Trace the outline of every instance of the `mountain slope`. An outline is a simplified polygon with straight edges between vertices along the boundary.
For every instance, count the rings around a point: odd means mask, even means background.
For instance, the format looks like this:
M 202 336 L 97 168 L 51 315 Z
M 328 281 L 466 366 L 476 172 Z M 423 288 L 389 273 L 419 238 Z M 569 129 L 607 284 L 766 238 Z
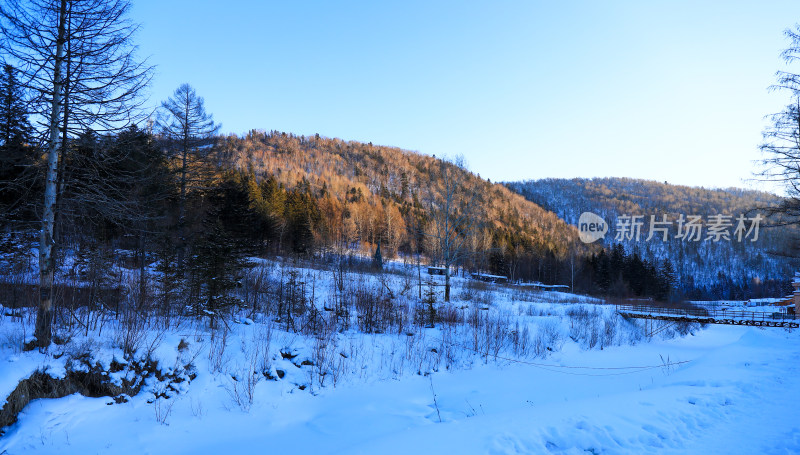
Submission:
M 614 216 L 624 214 L 710 214 L 720 213 L 737 214 L 742 213 L 754 208 L 774 205 L 782 198 L 770 193 L 735 188 L 719 189 L 710 189 L 684 186 L 630 178 L 596 178 L 592 179 L 546 179 L 507 183 L 508 187 L 545 208 L 554 212 L 571 224 L 576 224 L 580 212 L 575 212 L 579 207 L 591 208 L 600 215 Z
M 252 131 L 244 136 L 228 136 L 219 140 L 220 158 L 228 165 L 253 174 L 258 178 L 274 178 L 287 188 L 305 186 L 318 202 L 325 221 L 316 234 L 324 246 L 347 244 L 369 254 L 381 242 L 384 255 L 414 254 L 419 227 L 430 220 L 425 214 L 426 200 L 431 193 L 441 195 L 444 190 L 437 174 L 438 158 L 395 148 L 316 136 L 308 137 L 276 132 Z M 456 170 L 464 173 L 465 186 L 479 192 L 472 206 L 478 228 L 470 236 L 470 244 L 475 253 L 466 260 L 467 266 L 506 273 L 512 266 L 519 277 L 525 278 L 524 268 L 529 271 L 527 278 L 561 281 L 566 270 L 564 263 L 569 253 L 587 254 L 590 249 L 579 242 L 576 228 L 567 224 L 556 215 L 527 200 L 500 184 L 494 184 L 466 171 Z M 432 258 L 436 253 L 422 235 L 422 248 Z M 515 267 L 521 256 L 527 257 L 526 267 Z
M 728 215 L 733 226 L 728 230 L 733 235 L 737 218 L 743 214 L 749 221 L 758 214 L 760 207 L 774 206 L 781 198 L 769 193 L 732 188 L 726 189 L 710 189 L 673 185 L 658 182 L 626 178 L 596 178 L 592 179 L 548 179 L 506 183 L 508 187 L 521 194 L 531 201 L 553 211 L 570 224 L 577 225 L 581 212 L 593 212 L 604 218 L 612 231 L 604 240 L 606 244 L 622 243 L 627 251 L 636 251 L 645 259 L 669 259 L 675 267 L 682 287 L 687 295 L 698 297 L 731 298 L 753 295 L 753 290 L 764 287 L 765 282 L 775 281 L 778 285 L 762 289 L 763 294 L 786 292 L 786 284 L 800 264 L 797 259 L 786 257 L 798 235 L 798 229 L 793 226 L 766 228 L 763 221 L 760 226 L 758 239 L 753 242 L 755 231 L 743 241 L 738 241 L 734 234 L 730 241 L 705 240 L 713 215 Z M 694 242 L 678 238 L 678 219 L 682 214 L 687 220 L 689 215 L 700 215 L 702 220 L 701 240 Z M 642 234 L 639 240 L 618 237 L 613 233 L 625 216 L 643 216 Z M 667 241 L 663 241 L 659 233 L 648 242 L 650 215 L 661 221 L 666 214 L 670 229 Z

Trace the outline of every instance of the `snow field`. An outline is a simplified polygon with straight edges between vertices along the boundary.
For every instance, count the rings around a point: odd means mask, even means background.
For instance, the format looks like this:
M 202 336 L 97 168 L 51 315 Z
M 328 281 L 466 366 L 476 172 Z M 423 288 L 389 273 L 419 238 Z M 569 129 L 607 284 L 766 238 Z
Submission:
M 596 305 L 593 299 L 561 293 L 540 293 L 455 280 L 453 305 L 439 307 L 441 320 L 432 329 L 415 320 L 418 289 L 400 273 L 382 276 L 349 274 L 347 291 L 391 289 L 396 307 L 405 307 L 405 322 L 388 323 L 381 333 L 364 333 L 353 306 L 348 326 L 328 324 L 314 331 L 287 329 L 286 321 L 275 322 L 274 313 L 244 311 L 228 319 L 229 330 L 209 330 L 206 319 L 185 318 L 164 328 L 155 317 L 146 325 L 134 356 L 123 352 L 122 325 L 111 319 L 89 335 L 73 333 L 69 344 L 52 348 L 49 353 L 23 352 L 18 348 L 32 330 L 32 317 L 0 317 L 0 396 L 4 399 L 20 380 L 45 367 L 55 376 L 63 376 L 68 357 L 86 353 L 103 366 L 132 357 L 152 356 L 165 373 L 180 371 L 195 378 L 174 385 L 150 375 L 140 393 L 117 405 L 110 397 L 90 398 L 79 395 L 32 401 L 0 440 L 0 453 L 232 453 L 256 450 L 301 453 L 695 453 L 800 453 L 800 422 L 795 415 L 800 401 L 800 345 L 796 331 L 725 326 L 684 326 L 647 338 L 642 324 L 615 316 L 612 306 Z M 312 303 L 328 321 L 338 293 L 335 281 L 326 270 L 299 269 L 306 283 L 315 283 Z M 269 265 L 271 277 L 280 277 L 282 265 Z M 112 380 L 132 373 L 122 370 Z

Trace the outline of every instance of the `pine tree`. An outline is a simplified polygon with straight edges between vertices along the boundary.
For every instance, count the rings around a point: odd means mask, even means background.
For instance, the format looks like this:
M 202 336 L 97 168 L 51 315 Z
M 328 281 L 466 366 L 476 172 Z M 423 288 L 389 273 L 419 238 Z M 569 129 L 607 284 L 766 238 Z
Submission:
M 32 131 L 27 115 L 23 90 L 17 80 L 16 71 L 11 65 L 5 64 L 0 73 L 0 180 L 3 184 L 0 188 L 0 225 L 13 219 L 19 219 L 19 213 L 24 207 L 26 190 L 32 187 L 35 174 L 33 166 L 35 162 L 35 148 L 30 144 Z
M 204 224 L 206 230 L 203 236 L 197 240 L 187 264 L 190 271 L 195 290 L 194 294 L 197 299 L 194 306 L 196 314 L 205 315 L 210 318 L 212 328 L 216 327 L 216 323 L 219 318 L 223 317 L 226 310 L 243 304 L 242 300 L 235 296 L 232 291 L 239 287 L 243 271 L 248 264 L 247 260 L 239 243 L 224 227 L 222 221 L 211 216 Z
M 435 287 L 435 284 L 432 280 L 427 283 L 428 284 L 424 294 L 424 298 L 422 302 L 425 306 L 423 310 L 423 320 L 426 328 L 434 328 L 438 318 L 437 311 L 435 306 L 437 298 Z
M 665 258 L 662 263 L 662 265 L 659 270 L 659 282 L 660 280 L 659 298 L 663 300 L 672 300 L 673 296 L 677 289 L 677 280 L 675 271 L 671 261 Z
M 155 256 L 157 260 L 155 269 L 158 273 L 155 278 L 158 285 L 158 301 L 161 308 L 161 314 L 169 321 L 172 314 L 173 308 L 177 307 L 176 303 L 181 303 L 179 299 L 186 296 L 187 292 L 180 292 L 184 282 L 181 278 L 183 274 L 178 268 L 177 257 L 177 249 L 173 240 L 166 232 L 157 239 L 157 247 L 155 252 Z
M 285 204 L 285 217 L 287 221 L 290 244 L 292 251 L 299 254 L 309 254 L 313 251 L 314 245 L 314 233 L 315 229 L 321 222 L 322 218 L 321 213 L 315 199 L 311 196 L 310 191 L 307 186 L 302 184 L 299 187 L 289 192 Z
M 25 145 L 30 139 L 32 128 L 28 121 L 23 90 L 17 80 L 17 71 L 11 64 L 5 64 L 0 75 L 0 144 L 4 147 Z
M 373 257 L 373 261 L 375 266 L 378 270 L 382 270 L 383 268 L 383 260 L 381 252 L 381 243 L 379 240 L 378 242 L 375 253 Z
M 210 206 L 204 217 L 202 233 L 193 245 L 187 262 L 190 271 L 196 312 L 210 317 L 212 328 L 227 309 L 243 305 L 243 301 L 234 295 L 234 291 L 239 287 L 244 271 L 250 264 L 248 257 L 260 252 L 263 233 L 258 224 L 259 218 L 258 214 L 251 205 L 247 175 L 229 171 L 206 194 Z
M 179 267 L 183 266 L 185 251 L 189 242 L 187 228 L 188 223 L 186 218 L 187 202 L 190 191 L 195 190 L 210 177 L 208 169 L 214 169 L 211 162 L 213 147 L 213 138 L 222 126 L 215 123 L 212 116 L 206 112 L 203 98 L 197 95 L 194 89 L 188 84 L 182 84 L 175 91 L 171 97 L 162 103 L 157 123 L 160 134 L 166 139 L 170 156 L 177 158 L 177 172 L 179 181 L 178 226 L 180 237 L 178 248 L 178 259 Z
M 611 260 L 603 248 L 597 255 L 594 262 L 595 276 L 595 283 L 601 292 L 607 292 L 610 288 L 612 282 L 612 278 L 616 272 L 616 270 L 612 270 Z

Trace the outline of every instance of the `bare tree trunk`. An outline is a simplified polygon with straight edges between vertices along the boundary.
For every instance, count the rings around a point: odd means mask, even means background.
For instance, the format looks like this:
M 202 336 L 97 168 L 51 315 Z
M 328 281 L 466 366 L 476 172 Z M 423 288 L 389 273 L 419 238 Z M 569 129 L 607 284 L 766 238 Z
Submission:
M 442 181 L 442 189 L 441 194 L 437 194 L 429 187 L 428 194 L 429 198 L 428 209 L 432 217 L 434 231 L 429 235 L 436 241 L 445 271 L 445 301 L 450 302 L 451 273 L 450 268 L 459 264 L 469 253 L 467 246 L 467 240 L 475 225 L 474 215 L 475 205 L 479 190 L 476 184 L 470 185 L 468 172 L 463 163 L 463 158 L 458 157 L 453 161 L 439 161 L 434 173 Z
M 139 277 L 139 299 L 138 306 L 140 311 L 143 310 L 147 299 L 147 282 L 146 259 L 146 244 L 144 232 L 140 232 L 138 241 Z
M 177 260 L 178 276 L 183 277 L 185 254 L 185 244 L 187 236 L 186 232 L 185 219 L 186 192 L 187 170 L 187 151 L 186 138 L 183 142 L 181 173 L 180 184 L 179 213 L 178 227 L 179 233 L 179 238 L 177 254 Z
M 188 131 L 189 105 L 188 102 L 183 106 L 184 110 L 185 121 L 183 127 L 181 141 L 181 168 L 180 183 L 179 216 L 178 224 L 179 234 L 177 257 L 178 276 L 183 277 L 185 254 L 186 238 L 187 238 L 185 222 L 186 189 L 187 183 L 187 171 L 189 131 Z
M 422 284 L 421 277 L 421 262 L 420 253 L 418 250 L 417 255 L 417 264 L 418 278 L 418 282 L 419 298 L 421 301 L 422 297 L 422 293 L 421 288 Z
M 450 270 L 449 266 L 446 266 L 445 273 L 445 300 L 446 302 L 450 302 Z
M 61 112 L 61 98 L 63 86 L 61 71 L 61 65 L 64 58 L 65 29 L 67 0 L 61 0 L 59 14 L 58 34 L 53 81 L 53 94 L 49 127 L 49 144 L 48 148 L 43 217 L 40 239 L 39 252 L 40 284 L 40 299 L 35 330 L 36 344 L 40 347 L 48 347 L 51 341 L 52 323 L 52 293 L 54 269 L 53 253 L 54 245 L 53 231 L 54 227 L 60 139 L 58 126 Z

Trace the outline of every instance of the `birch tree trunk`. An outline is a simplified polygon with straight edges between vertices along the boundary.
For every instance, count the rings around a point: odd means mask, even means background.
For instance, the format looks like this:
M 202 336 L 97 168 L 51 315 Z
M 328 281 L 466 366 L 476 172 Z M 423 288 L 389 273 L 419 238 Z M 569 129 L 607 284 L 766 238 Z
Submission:
M 46 165 L 39 251 L 39 303 L 33 347 L 47 348 L 51 341 L 53 317 L 52 296 L 54 272 L 55 226 L 62 213 L 59 208 L 63 179 L 64 149 L 70 136 L 90 130 L 111 133 L 125 129 L 146 117 L 141 91 L 150 81 L 152 68 L 132 57 L 135 47 L 130 39 L 139 27 L 124 18 L 131 6 L 129 0 L 0 0 L 0 35 L 3 41 L 0 47 L 0 59 L 15 62 L 21 73 L 24 86 L 32 95 L 28 107 L 30 113 L 43 120 L 41 133 L 45 137 L 44 154 Z M 93 188 L 94 193 L 106 197 L 99 188 Z
M 49 127 L 49 137 L 43 215 L 39 246 L 40 298 L 35 330 L 36 345 L 41 348 L 49 346 L 51 339 L 53 313 L 52 308 L 52 294 L 54 270 L 54 262 L 53 257 L 54 241 L 53 237 L 58 177 L 58 168 L 60 145 L 59 127 L 61 112 L 63 83 L 61 72 L 61 67 L 64 57 L 65 29 L 67 0 L 60 0 L 58 33 L 53 80 L 53 89 Z

